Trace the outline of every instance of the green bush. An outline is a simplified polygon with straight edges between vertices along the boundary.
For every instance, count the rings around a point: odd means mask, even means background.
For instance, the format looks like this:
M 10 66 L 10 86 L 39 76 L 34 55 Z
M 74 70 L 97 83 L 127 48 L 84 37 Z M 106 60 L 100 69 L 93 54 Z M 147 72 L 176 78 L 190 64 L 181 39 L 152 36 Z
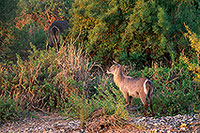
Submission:
M 17 54 L 17 64 L 1 64 L 0 75 L 1 75 L 0 80 L 0 91 L 5 97 L 9 96 L 15 99 L 19 99 L 22 101 L 27 101 L 29 108 L 38 108 L 46 111 L 50 111 L 54 109 L 62 108 L 66 101 L 66 97 L 70 96 L 71 93 L 74 92 L 81 86 L 85 87 L 85 89 L 89 89 L 89 85 L 91 81 L 90 67 L 89 59 L 86 58 L 86 53 L 83 54 L 81 48 L 77 49 L 72 45 L 68 45 L 68 47 L 63 48 L 57 53 L 54 48 L 48 51 L 44 50 L 37 50 L 36 47 L 31 44 L 32 49 L 29 52 L 28 60 L 24 60 Z
M 76 38 L 80 32 L 82 33 L 78 41 L 82 42 L 89 54 L 91 54 L 95 62 L 100 62 L 106 65 L 110 61 L 114 59 L 119 60 L 117 61 L 135 62 L 138 69 L 142 69 L 146 66 L 151 67 L 155 62 L 160 63 L 164 66 L 169 66 L 179 59 L 180 53 L 183 49 L 189 50 L 188 43 L 183 34 L 186 31 L 184 25 L 185 22 L 195 33 L 199 33 L 199 21 L 200 21 L 198 6 L 199 2 L 195 0 L 187 1 L 189 0 L 181 1 L 147 0 L 130 0 L 126 1 L 122 0 L 100 1 L 102 0 L 90 1 L 80 0 L 74 2 L 70 13 L 72 17 L 72 22 L 73 26 L 70 33 Z
M 92 113 L 96 110 L 101 109 L 105 110 L 105 114 L 109 115 L 113 115 L 113 114 L 118 118 L 127 119 L 128 115 L 128 111 L 126 109 L 124 99 L 121 97 L 123 97 L 119 89 L 116 89 L 116 87 L 114 87 L 112 83 L 108 83 L 105 88 L 101 86 L 97 87 L 95 87 L 96 89 L 96 93 L 91 97 L 90 98 L 86 95 L 84 90 L 80 91 L 78 95 L 77 94 L 73 94 L 68 98 L 69 100 L 69 104 L 68 102 L 67 107 L 64 111 L 66 110 L 68 115 L 72 116 L 76 118 L 80 119 L 83 124 L 91 117 Z
M 29 52 L 27 51 L 31 50 L 31 46 L 30 43 L 34 44 L 35 45 L 37 49 L 45 49 L 46 35 L 46 34 L 36 23 L 32 23 L 30 24 L 26 24 L 23 28 L 19 29 L 10 25 L 6 27 L 5 25 L 2 25 L 5 29 L 1 31 L 3 36 L 1 36 L 2 38 L 0 45 L 2 48 L 2 50 L 0 52 L 0 62 L 2 59 L 2 62 L 9 61 L 13 61 L 15 64 L 17 60 L 16 53 L 20 56 L 23 60 L 28 59 Z
M 186 68 L 188 67 L 187 66 L 181 63 L 180 64 L 176 64 L 173 68 L 164 68 L 162 67 L 154 69 L 152 68 L 146 68 L 140 73 L 140 77 L 142 75 L 151 79 L 154 85 L 154 91 L 153 106 L 154 110 L 157 110 L 156 114 L 159 116 L 164 115 L 168 115 L 185 114 L 199 112 L 200 106 L 200 87 L 199 89 L 200 84 L 198 82 L 194 82 L 191 80 L 193 76 L 192 72 L 189 72 Z
M 96 88 L 96 92 L 93 96 L 89 97 L 88 98 L 84 90 L 80 91 L 80 89 L 78 95 L 77 94 L 73 94 L 68 98 L 69 102 L 67 105 L 67 108 L 64 110 L 70 110 L 69 114 L 74 117 L 81 119 L 83 121 L 85 121 L 91 117 L 91 114 L 96 110 L 100 109 L 104 109 L 105 110 L 105 114 L 109 115 L 113 115 L 114 114 L 119 118 L 127 119 L 128 113 L 128 112 L 125 108 L 125 103 L 122 95 L 120 91 L 120 90 L 113 86 L 111 82 L 105 87 L 105 88 L 101 86 L 95 87 Z
M 11 121 L 15 120 L 20 117 L 22 116 L 23 111 L 22 107 L 19 106 L 17 101 L 16 103 L 15 100 L 10 98 L 6 98 L 2 96 L 0 98 L 0 125 L 5 122 L 9 120 Z

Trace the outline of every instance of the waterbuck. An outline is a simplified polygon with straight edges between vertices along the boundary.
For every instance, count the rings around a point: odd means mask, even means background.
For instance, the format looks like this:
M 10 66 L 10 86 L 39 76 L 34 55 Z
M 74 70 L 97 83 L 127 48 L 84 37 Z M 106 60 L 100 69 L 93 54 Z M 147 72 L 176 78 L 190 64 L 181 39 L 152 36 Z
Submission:
M 114 61 L 114 65 L 111 66 L 107 71 L 108 74 L 113 74 L 114 76 L 114 81 L 116 85 L 120 88 L 120 90 L 124 96 L 127 107 L 128 107 L 129 101 L 129 97 L 130 99 L 130 108 L 132 108 L 132 102 L 133 98 L 140 98 L 145 108 L 144 113 L 145 117 L 146 115 L 146 114 L 148 106 L 147 99 L 149 100 L 150 104 L 151 114 L 154 115 L 152 107 L 152 101 L 153 85 L 151 81 L 149 79 L 141 77 L 139 78 L 135 78 L 128 76 L 126 76 L 123 74 L 121 65 Z
M 67 34 L 66 33 L 69 27 L 69 25 L 67 21 L 56 21 L 52 23 L 48 31 L 49 37 L 49 44 L 52 48 L 53 46 L 58 50 L 59 50 L 60 44 L 60 37 L 61 33 Z

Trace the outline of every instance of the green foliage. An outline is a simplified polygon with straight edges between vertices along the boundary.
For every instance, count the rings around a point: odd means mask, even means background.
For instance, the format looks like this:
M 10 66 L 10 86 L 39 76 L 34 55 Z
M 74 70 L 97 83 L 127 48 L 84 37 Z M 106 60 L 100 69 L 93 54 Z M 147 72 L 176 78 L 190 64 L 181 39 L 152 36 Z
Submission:
M 48 51 L 45 50 L 41 51 L 37 50 L 36 47 L 31 44 L 32 49 L 29 52 L 28 60 L 24 60 L 17 54 L 17 64 L 1 64 L 0 75 L 1 75 L 0 80 L 0 90 L 1 94 L 5 96 L 9 96 L 12 98 L 27 102 L 27 104 L 18 103 L 25 108 L 36 108 L 42 109 L 46 111 L 50 111 L 54 109 L 59 109 L 66 105 L 66 97 L 70 96 L 71 93 L 76 91 L 77 88 L 84 87 L 89 90 L 89 84 L 91 79 L 90 77 L 91 75 L 89 71 L 90 69 L 90 64 L 88 59 L 86 59 L 86 53 L 83 54 L 81 51 L 81 48 L 77 49 L 71 45 L 66 48 L 61 48 L 60 52 L 56 53 L 55 49 L 51 49 Z
M 191 43 L 190 45 L 193 49 L 196 52 L 192 52 L 194 53 L 193 60 L 194 61 L 189 61 L 191 60 L 187 58 L 184 54 L 184 51 L 182 54 L 181 58 L 188 66 L 188 68 L 187 69 L 193 72 L 194 76 L 194 80 L 198 82 L 200 82 L 200 65 L 199 67 L 200 61 L 200 36 L 198 36 L 194 33 L 191 32 L 189 28 L 189 26 L 188 28 L 185 24 L 185 26 L 188 32 L 186 35 L 188 39 L 189 39 Z
M 0 98 L 0 125 L 6 121 L 10 120 L 11 121 L 12 121 L 22 116 L 23 110 L 20 106 L 17 105 L 17 101 L 16 103 L 15 100 L 10 98 L 6 98 L 2 96 Z
M 96 87 L 96 92 L 93 96 L 89 98 L 86 94 L 84 90 L 80 91 L 78 95 L 77 94 L 73 94 L 68 98 L 69 100 L 69 102 L 66 109 L 67 113 L 66 115 L 68 115 L 72 116 L 81 120 L 82 124 L 83 124 L 91 117 L 93 117 L 92 114 L 95 110 L 101 109 L 105 110 L 105 114 L 104 114 L 100 114 L 103 115 L 107 114 L 108 115 L 113 115 L 117 116 L 117 118 L 127 119 L 129 113 L 128 112 L 126 109 L 124 100 L 122 97 L 120 90 L 115 88 L 112 84 L 112 83 L 108 84 L 105 89 L 103 86 Z
M 153 98 L 153 106 L 154 110 L 157 110 L 156 115 L 160 116 L 164 115 L 168 115 L 185 114 L 199 112 L 200 106 L 200 87 L 199 89 L 200 84 L 198 82 L 196 83 L 192 81 L 191 82 L 192 74 L 192 73 L 188 71 L 185 71 L 187 67 L 187 66 L 181 63 L 177 65 L 173 68 L 155 68 L 146 68 L 141 74 L 147 77 L 155 79 L 153 81 L 152 79 L 154 86 L 154 92 L 155 96 Z
M 55 70 L 49 70 L 49 65 L 51 60 L 48 60 L 48 56 L 46 56 L 47 52 L 43 51 L 38 52 L 34 46 L 32 46 L 33 50 L 34 51 L 30 52 L 29 61 L 23 61 L 19 55 L 17 55 L 18 60 L 16 64 L 11 65 L 7 64 L 6 66 L 2 65 L 1 68 L 1 75 L 2 73 L 1 82 L 1 87 L 0 89 L 1 93 L 5 95 L 5 96 L 9 96 L 15 99 L 19 99 L 22 101 L 27 101 L 27 104 L 23 105 L 22 103 L 18 103 L 23 107 L 26 108 L 26 107 L 28 103 L 29 108 L 33 106 L 41 107 L 45 105 L 46 107 L 50 106 L 50 102 L 46 105 L 47 100 L 49 102 L 54 97 L 55 93 L 52 92 L 54 91 L 48 88 L 56 88 L 51 81 L 48 77 Z M 52 64 L 53 68 L 54 64 Z M 48 81 L 47 83 L 44 81 Z M 55 51 L 54 54 L 55 56 Z M 56 75 L 51 75 L 54 76 Z
M 46 22 L 53 23 L 52 21 L 54 21 L 57 19 L 64 19 L 69 20 L 70 14 L 69 16 L 68 11 L 71 7 L 72 0 L 62 1 L 64 0 L 53 0 L 55 1 L 47 0 L 43 1 L 37 0 L 31 0 L 29 1 L 20 1 L 18 4 L 18 11 L 19 13 L 23 13 L 31 15 L 31 19 L 38 23 L 42 26 L 47 26 L 46 23 Z M 24 16 L 20 16 L 18 17 L 22 17 Z
M 97 105 L 94 106 L 96 106 L 105 109 L 106 114 L 110 115 L 114 114 L 116 115 L 120 118 L 127 119 L 128 113 L 126 109 L 125 111 L 125 103 L 122 95 L 119 89 L 116 89 L 111 83 L 107 85 L 106 88 L 105 88 L 101 86 L 97 88 L 97 93 L 98 94 L 94 95 L 94 101 L 95 101 Z
M 45 49 L 46 35 L 44 31 L 36 24 L 34 23 L 30 23 L 32 24 L 27 24 L 21 29 L 19 29 L 15 27 L 9 26 L 11 27 L 5 27 L 5 28 L 2 32 L 2 40 L 0 44 L 2 51 L 0 51 L 0 60 L 4 60 L 12 61 L 16 62 L 17 59 L 15 54 L 18 53 L 23 59 L 27 59 L 29 53 L 28 52 L 31 48 L 32 47 L 28 44 L 31 42 L 38 48 L 43 49 Z M 6 25 L 2 25 L 3 27 Z
M 197 14 L 199 13 L 198 6 L 199 2 L 192 0 L 192 2 L 174 1 L 163 1 L 151 0 L 143 1 L 145 0 L 128 1 L 120 0 L 102 1 L 98 0 L 96 1 L 90 0 L 88 1 L 83 0 L 79 1 L 75 1 L 72 7 L 71 14 L 73 18 L 73 27 L 71 33 L 77 36 L 81 28 L 81 33 L 80 41 L 84 43 L 87 51 L 92 55 L 94 60 L 106 64 L 107 61 L 114 59 L 121 61 L 134 61 L 139 69 L 143 68 L 145 66 L 151 66 L 151 64 L 156 62 L 166 66 L 171 65 L 179 58 L 179 54 L 181 50 L 189 45 L 183 34 L 184 31 L 185 33 L 184 22 L 192 26 L 195 33 L 198 33 L 199 24 L 200 18 Z
M 94 55 L 96 61 L 104 62 L 105 63 L 110 58 L 112 58 L 117 55 L 119 48 L 120 35 L 122 23 L 124 18 L 123 13 L 126 11 L 122 12 L 119 6 L 119 1 L 103 1 L 99 0 L 95 1 L 89 0 L 91 1 L 86 1 L 82 0 L 84 1 L 77 1 L 72 5 L 73 7 L 71 12 L 73 19 L 74 26 L 72 30 L 72 33 L 76 35 L 78 34 L 80 27 L 82 27 L 82 33 L 83 33 L 80 40 L 82 40 L 85 42 L 84 44 L 88 52 L 92 55 Z M 125 5 L 128 6 L 130 5 Z
M 6 23 L 10 23 L 8 22 L 11 21 L 16 17 L 16 13 L 15 11 L 17 8 L 17 2 L 18 4 L 19 0 L 1 0 L 0 3 L 0 22 Z
M 141 1 L 137 1 L 136 4 L 132 14 L 130 16 L 130 21 L 127 26 L 125 30 L 125 36 L 123 37 L 123 41 L 122 46 L 125 50 L 121 51 L 126 53 L 123 55 L 127 55 L 122 59 L 129 57 L 130 57 L 131 60 L 135 60 L 137 64 L 141 62 L 141 58 L 145 59 L 143 63 L 143 64 L 148 63 L 152 63 L 148 61 L 156 61 L 156 62 L 160 61 L 161 57 L 167 52 L 167 41 L 166 34 L 168 34 L 170 27 L 170 23 L 168 19 L 168 17 L 164 9 L 158 5 L 157 4 L 156 2 L 152 1 L 147 2 Z M 137 54 L 141 54 L 138 57 Z
M 48 33 L 47 32 L 50 25 L 52 23 L 57 20 L 62 20 L 64 19 L 69 20 L 69 16 L 71 16 L 67 13 L 71 5 L 72 1 L 59 1 L 61 0 L 53 1 L 37 1 L 39 0 L 29 1 L 3 1 L 5 0 L 1 1 L 1 6 L 5 6 L 6 7 L 2 7 L 1 14 L 2 18 L 0 20 L 0 47 L 1 45 L 0 54 L 0 61 L 7 60 L 16 62 L 17 59 L 15 55 L 17 53 L 24 59 L 29 56 L 27 51 L 31 49 L 31 48 L 29 44 L 31 41 L 37 48 L 41 49 L 45 49 L 47 37 Z
M 176 90 L 173 92 L 171 92 L 171 93 L 164 88 L 164 90 L 159 90 L 158 93 L 159 99 L 155 99 L 154 101 L 154 105 L 158 104 L 158 110 L 157 114 L 158 116 L 163 115 L 169 115 L 184 114 L 195 113 L 198 111 L 199 111 L 200 104 L 199 101 L 199 90 L 187 90 L 187 88 L 182 89 L 178 90 Z M 189 92 L 184 92 L 186 90 Z M 162 101 L 162 104 L 159 103 Z
M 68 20 L 72 27 L 68 39 L 77 40 L 76 44 L 81 43 L 93 59 L 93 61 L 105 64 L 111 60 L 115 59 L 119 61 L 127 61 L 135 62 L 137 69 L 143 69 L 145 65 L 151 67 L 156 61 L 159 65 L 168 66 L 173 65 L 178 59 L 182 50 L 185 49 L 189 51 L 188 43 L 184 36 L 185 29 L 184 24 L 185 23 L 190 27 L 194 33 L 199 33 L 199 23 L 200 19 L 199 14 L 199 1 L 195 0 L 176 1 L 152 0 L 113 0 L 107 1 L 95 0 L 83 0 L 75 1 L 71 0 L 65 1 L 61 0 L 49 1 L 51 0 L 41 1 L 35 0 L 37 1 L 14 1 L 17 3 L 13 9 L 17 9 L 15 13 L 12 9 L 12 14 L 18 14 L 13 16 L 16 21 L 15 22 L 11 22 L 9 28 L 3 21 L 2 26 L 11 31 L 16 31 L 14 32 L 7 32 L 3 27 L 1 30 L 1 47 L 3 48 L 0 52 L 2 60 L 7 59 L 16 61 L 16 57 L 12 57 L 13 53 L 17 53 L 21 56 L 27 57 L 27 53 L 24 52 L 31 47 L 26 42 L 31 42 L 38 48 L 44 49 L 45 45 L 48 26 L 55 20 Z M 5 4 L 6 2 L 2 0 L 2 5 L 12 5 L 11 3 Z M 5 6 L 6 10 L 13 6 Z M 7 13 L 3 14 L 4 16 L 8 16 Z M 19 29 L 12 28 L 17 26 Z M 24 29 L 18 30 L 24 27 Z

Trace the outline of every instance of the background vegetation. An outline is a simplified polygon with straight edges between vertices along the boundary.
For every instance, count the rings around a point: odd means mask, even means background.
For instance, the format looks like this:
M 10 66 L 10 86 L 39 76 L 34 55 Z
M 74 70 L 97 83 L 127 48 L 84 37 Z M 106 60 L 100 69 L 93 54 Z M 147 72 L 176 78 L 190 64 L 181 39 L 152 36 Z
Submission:
M 46 1 L 32 0 L 25 1 L 21 0 L 1 0 L 0 3 L 0 104 L 0 123 L 5 122 L 7 120 L 15 120 L 17 116 L 24 116 L 24 110 L 31 111 L 36 110 L 46 113 L 54 111 L 58 111 L 80 119 L 83 125 L 87 121 L 96 110 L 103 109 L 103 114 L 112 115 L 116 117 L 126 119 L 130 112 L 125 109 L 124 99 L 118 88 L 114 84 L 111 77 L 105 74 L 106 69 L 111 65 L 113 59 L 124 65 L 125 73 L 135 77 L 144 76 L 152 80 L 155 88 L 153 103 L 153 107 L 156 112 L 156 116 L 171 115 L 193 113 L 199 113 L 200 109 L 200 32 L 200 0 L 111 0 L 107 1 L 97 0 L 44 0 Z M 54 48 L 46 50 L 47 40 L 47 31 L 50 24 L 57 20 L 68 20 L 70 24 L 69 35 L 62 41 L 63 46 L 58 53 Z M 134 103 L 137 105 L 142 104 L 138 98 Z M 141 115 L 143 110 L 138 110 Z

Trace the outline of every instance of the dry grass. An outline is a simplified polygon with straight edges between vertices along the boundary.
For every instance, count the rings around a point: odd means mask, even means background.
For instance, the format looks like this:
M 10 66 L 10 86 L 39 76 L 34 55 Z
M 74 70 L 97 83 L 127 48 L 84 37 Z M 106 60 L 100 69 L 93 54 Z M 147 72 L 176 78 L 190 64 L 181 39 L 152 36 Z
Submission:
M 93 66 L 94 65 L 90 63 L 89 58 L 88 58 L 86 53 L 83 53 L 82 48 L 79 47 L 79 45 L 77 49 L 74 45 L 70 44 L 65 47 L 62 48 L 58 53 L 58 57 L 56 58 L 56 62 L 60 70 L 60 72 L 55 76 L 56 82 L 59 86 L 60 87 L 64 88 L 65 91 L 69 93 L 70 91 L 71 93 L 72 89 L 68 83 L 66 85 L 66 81 L 73 80 L 77 82 L 75 83 L 80 83 L 82 87 L 87 88 L 88 82 L 90 82 L 91 78 L 91 75 L 90 70 L 91 70 Z M 77 87 L 76 85 L 71 87 L 75 88 L 73 87 L 77 88 L 78 86 Z
M 68 46 L 62 47 L 57 53 L 55 50 L 43 51 L 38 51 L 33 45 L 32 48 L 33 49 L 30 53 L 29 60 L 24 61 L 18 56 L 17 64 L 6 65 L 2 64 L 0 66 L 0 84 L 1 86 L 0 91 L 2 97 L 9 97 L 15 100 L 21 106 L 25 106 L 31 109 L 31 108 L 39 110 L 44 112 L 46 111 L 50 111 L 52 107 L 57 108 L 57 106 L 63 107 L 62 106 L 66 101 L 66 97 L 70 96 L 71 92 L 78 93 L 80 87 L 88 89 L 88 84 L 91 83 L 92 75 L 90 71 L 94 65 L 90 61 L 86 53 L 83 52 L 81 47 L 76 47 L 71 44 L 66 45 Z
M 123 128 L 124 130 L 126 127 L 126 132 L 128 128 L 134 129 L 135 127 L 135 126 L 120 118 L 115 116 L 116 115 L 107 115 L 105 114 L 105 110 L 103 109 L 99 109 L 92 113 L 91 117 L 90 118 L 86 123 L 84 127 L 87 132 L 116 132 L 114 131 L 119 132 L 117 131 L 121 132 Z

